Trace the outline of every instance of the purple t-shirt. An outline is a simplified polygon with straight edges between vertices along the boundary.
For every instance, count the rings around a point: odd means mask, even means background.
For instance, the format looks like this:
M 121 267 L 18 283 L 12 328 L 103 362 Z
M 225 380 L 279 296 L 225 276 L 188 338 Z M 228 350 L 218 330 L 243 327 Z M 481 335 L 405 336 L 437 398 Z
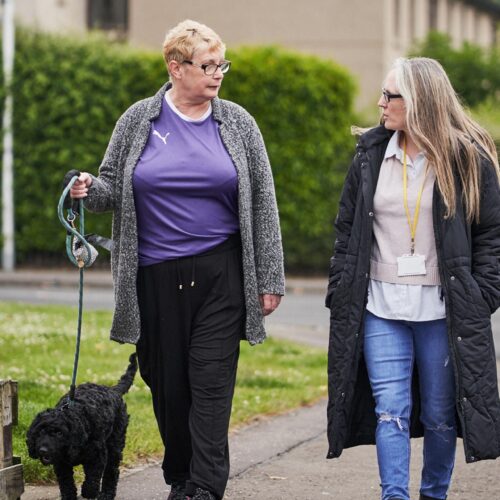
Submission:
M 211 249 L 224 241 L 239 230 L 237 174 L 233 163 L 221 140 L 217 123 L 209 112 L 199 120 L 191 120 L 179 112 L 169 99 L 164 99 L 160 115 L 152 124 L 148 141 L 134 171 L 133 180 L 134 195 L 137 217 L 139 265 L 145 266 L 176 258 L 195 255 Z

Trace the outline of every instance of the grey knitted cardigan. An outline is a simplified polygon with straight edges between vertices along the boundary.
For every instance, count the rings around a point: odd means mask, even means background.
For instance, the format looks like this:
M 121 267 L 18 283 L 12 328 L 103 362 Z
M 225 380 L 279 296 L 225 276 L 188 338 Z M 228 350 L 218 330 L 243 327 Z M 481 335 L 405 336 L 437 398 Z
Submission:
M 234 163 L 238 176 L 238 198 L 246 312 L 245 338 L 252 344 L 263 342 L 266 336 L 258 294 L 284 294 L 283 254 L 279 221 L 272 174 L 264 143 L 256 122 L 243 108 L 229 101 L 216 98 L 212 100 L 213 118 L 218 122 L 221 138 Z M 164 95 L 171 84 L 167 83 L 153 96 L 133 104 L 118 120 L 99 169 L 98 177 L 94 177 L 84 207 L 93 212 L 113 211 L 113 223 L 112 227 L 113 249 L 111 260 L 115 299 L 115 308 L 110 337 L 118 342 L 136 344 L 140 335 L 140 319 L 136 286 L 138 266 L 138 245 L 136 217 L 132 182 L 133 172 L 147 141 L 152 121 L 159 116 Z

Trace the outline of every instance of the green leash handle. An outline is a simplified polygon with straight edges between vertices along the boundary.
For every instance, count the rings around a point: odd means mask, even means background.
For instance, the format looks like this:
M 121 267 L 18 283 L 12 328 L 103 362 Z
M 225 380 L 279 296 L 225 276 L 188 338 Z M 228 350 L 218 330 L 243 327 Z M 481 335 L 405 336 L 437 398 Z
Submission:
M 64 216 L 64 202 L 71 188 L 78 178 L 79 177 L 75 175 L 65 188 L 59 200 L 58 207 L 58 216 L 60 221 L 67 231 L 66 244 L 66 251 L 69 259 L 77 268 L 88 268 L 92 263 L 92 248 L 83 236 L 84 232 L 84 213 L 83 200 L 78 200 L 80 221 L 79 222 L 79 232 L 74 226 L 76 215 L 72 208 L 68 209 L 66 219 Z M 82 260 L 76 259 L 73 253 L 72 246 L 72 237 L 76 238 L 85 248 L 86 252 L 84 257 Z

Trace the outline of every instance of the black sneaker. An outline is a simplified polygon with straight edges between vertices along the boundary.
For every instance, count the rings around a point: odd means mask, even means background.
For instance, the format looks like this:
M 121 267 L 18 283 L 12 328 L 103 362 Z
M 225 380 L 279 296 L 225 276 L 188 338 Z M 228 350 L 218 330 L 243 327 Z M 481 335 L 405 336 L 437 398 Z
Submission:
M 186 498 L 185 489 L 186 485 L 185 482 L 173 482 L 172 484 L 170 493 L 167 499 L 168 500 L 185 500 Z
M 198 487 L 195 491 L 194 495 L 192 497 L 188 497 L 192 500 L 217 500 L 216 496 L 212 494 L 212 493 L 208 491 Z

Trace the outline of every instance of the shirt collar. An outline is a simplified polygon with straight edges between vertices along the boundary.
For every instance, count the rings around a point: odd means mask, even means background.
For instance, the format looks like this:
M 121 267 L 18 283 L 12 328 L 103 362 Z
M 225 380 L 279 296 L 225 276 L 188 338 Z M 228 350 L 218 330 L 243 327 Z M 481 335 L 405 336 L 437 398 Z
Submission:
M 394 157 L 403 163 L 403 151 L 399 144 L 400 131 L 395 131 L 390 140 L 388 144 L 385 152 L 384 159 L 385 160 L 389 158 Z M 425 154 L 421 151 L 415 158 L 415 162 L 421 158 L 425 158 Z M 407 157 L 407 161 L 408 165 L 413 165 L 413 162 L 410 157 Z
M 387 159 L 395 156 L 399 160 L 402 162 L 403 157 L 403 153 L 399 145 L 399 131 L 395 131 L 388 143 L 387 147 L 385 152 L 384 159 Z

